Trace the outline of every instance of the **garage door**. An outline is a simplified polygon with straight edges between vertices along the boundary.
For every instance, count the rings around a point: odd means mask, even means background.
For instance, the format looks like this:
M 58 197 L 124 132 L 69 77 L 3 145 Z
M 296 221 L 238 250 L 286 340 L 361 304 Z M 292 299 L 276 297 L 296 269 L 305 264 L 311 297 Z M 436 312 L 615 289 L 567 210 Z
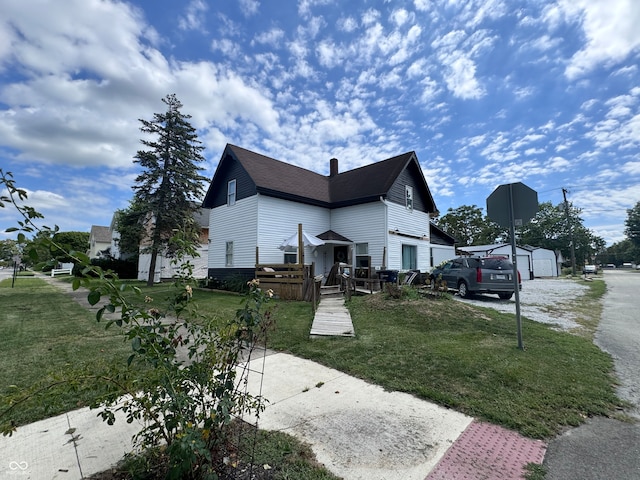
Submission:
M 521 281 L 530 280 L 530 257 L 527 255 L 517 255 L 517 266 L 521 276 Z
M 551 259 L 534 259 L 533 261 L 534 275 L 537 277 L 550 277 L 554 276 L 553 273 L 553 267 Z

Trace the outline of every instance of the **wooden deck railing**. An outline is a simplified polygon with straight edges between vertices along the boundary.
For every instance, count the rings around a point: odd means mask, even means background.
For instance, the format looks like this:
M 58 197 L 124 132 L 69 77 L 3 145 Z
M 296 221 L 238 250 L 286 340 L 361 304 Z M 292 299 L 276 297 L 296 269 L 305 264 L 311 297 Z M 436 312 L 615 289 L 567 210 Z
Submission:
M 301 300 L 306 299 L 308 289 L 308 285 L 313 277 L 311 270 L 313 266 L 297 264 L 256 264 L 255 278 L 259 280 L 261 288 L 266 289 L 272 289 L 281 299 L 296 300 Z

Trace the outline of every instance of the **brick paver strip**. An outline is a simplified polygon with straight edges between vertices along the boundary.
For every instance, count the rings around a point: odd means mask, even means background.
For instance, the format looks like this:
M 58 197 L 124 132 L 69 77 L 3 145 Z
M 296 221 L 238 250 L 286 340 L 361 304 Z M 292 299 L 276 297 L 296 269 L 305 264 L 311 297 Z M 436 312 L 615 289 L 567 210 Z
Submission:
M 515 432 L 487 423 L 474 421 L 469 426 L 449 449 L 441 460 L 425 479 L 428 480 L 514 480 L 524 478 L 524 466 L 529 463 L 542 464 L 546 450 L 546 444 L 539 440 L 533 440 L 522 436 Z

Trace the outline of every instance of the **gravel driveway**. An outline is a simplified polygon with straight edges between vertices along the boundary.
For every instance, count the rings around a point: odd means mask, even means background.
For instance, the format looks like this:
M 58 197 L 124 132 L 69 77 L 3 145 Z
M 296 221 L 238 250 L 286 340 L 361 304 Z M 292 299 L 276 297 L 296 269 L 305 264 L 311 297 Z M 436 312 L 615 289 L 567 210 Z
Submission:
M 572 313 L 571 308 L 557 308 L 563 305 L 568 306 L 578 297 L 587 291 L 588 287 L 578 281 L 560 278 L 547 279 L 538 278 L 522 282 L 522 289 L 520 293 L 520 300 L 521 316 L 539 322 L 557 325 L 559 329 L 566 330 L 580 327 Z M 469 299 L 462 299 L 456 294 L 453 298 L 463 302 L 495 309 L 504 312 L 515 314 L 515 295 L 509 300 L 501 300 L 495 295 L 489 294 L 477 295 Z

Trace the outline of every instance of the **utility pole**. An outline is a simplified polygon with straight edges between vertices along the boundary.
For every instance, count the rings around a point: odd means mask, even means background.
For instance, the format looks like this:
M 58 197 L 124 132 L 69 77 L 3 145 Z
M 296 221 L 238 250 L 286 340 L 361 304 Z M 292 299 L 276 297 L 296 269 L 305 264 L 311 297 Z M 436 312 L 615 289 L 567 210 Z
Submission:
M 569 231 L 570 243 L 571 251 L 571 255 L 572 275 L 576 275 L 575 247 L 573 236 L 573 231 L 570 219 L 568 202 L 567 201 L 567 191 L 564 187 L 562 190 L 563 194 L 565 210 L 567 224 Z

